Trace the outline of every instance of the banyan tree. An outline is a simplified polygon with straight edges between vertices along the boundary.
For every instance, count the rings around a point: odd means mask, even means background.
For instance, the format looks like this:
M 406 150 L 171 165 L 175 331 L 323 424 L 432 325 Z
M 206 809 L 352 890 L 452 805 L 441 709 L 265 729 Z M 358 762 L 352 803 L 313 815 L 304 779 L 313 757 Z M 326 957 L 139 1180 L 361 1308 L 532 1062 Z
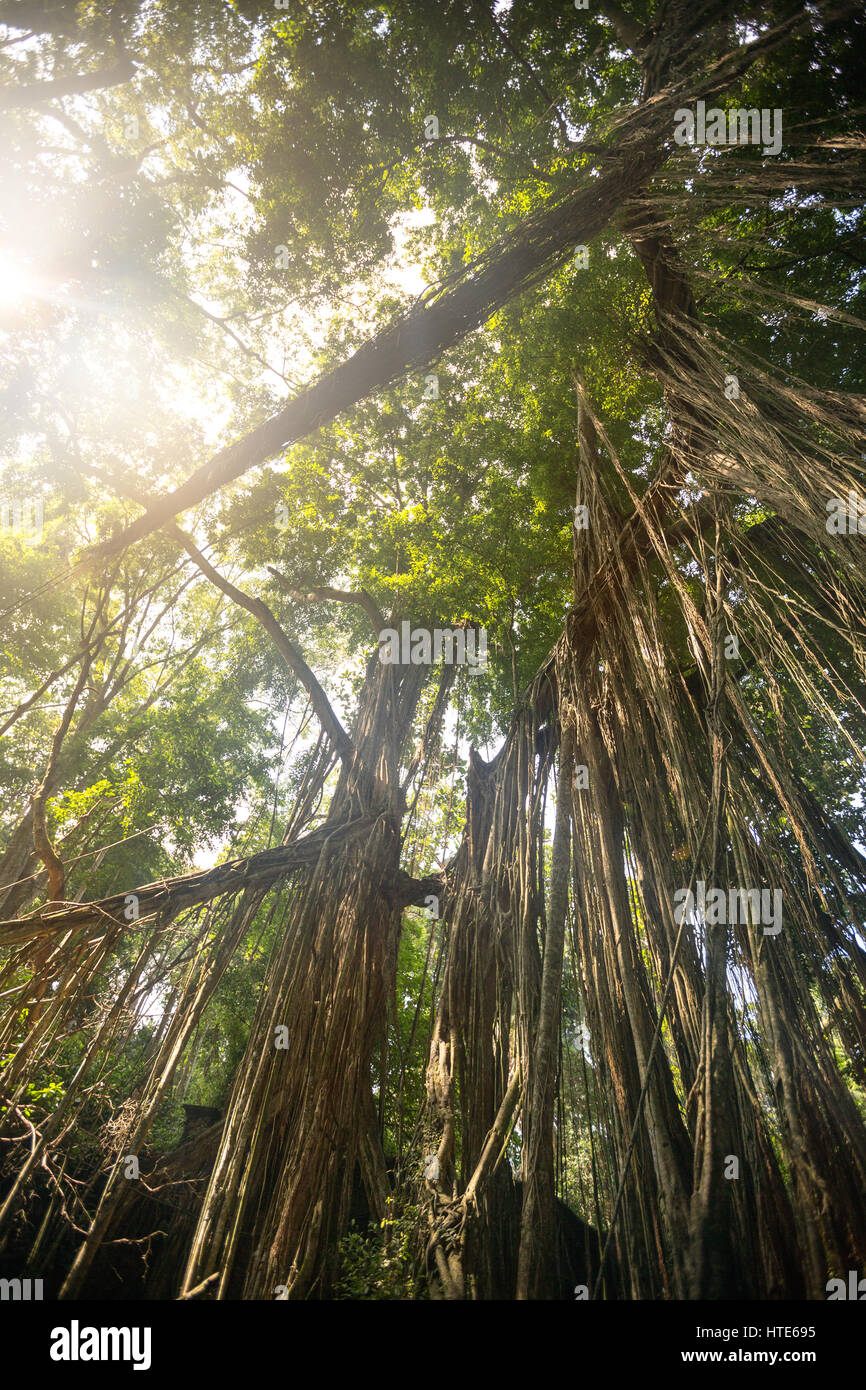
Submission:
M 866 399 L 863 382 L 863 16 L 857 4 L 651 0 L 592 5 L 331 3 L 129 4 L 0 7 L 10 269 L 2 299 L 7 494 L 1 552 L 4 619 L 0 905 L 0 1265 L 5 1276 L 42 1278 L 57 1299 L 825 1299 L 829 1280 L 866 1268 L 866 855 L 863 814 L 866 695 Z M 35 497 L 44 520 L 39 536 L 18 523 Z

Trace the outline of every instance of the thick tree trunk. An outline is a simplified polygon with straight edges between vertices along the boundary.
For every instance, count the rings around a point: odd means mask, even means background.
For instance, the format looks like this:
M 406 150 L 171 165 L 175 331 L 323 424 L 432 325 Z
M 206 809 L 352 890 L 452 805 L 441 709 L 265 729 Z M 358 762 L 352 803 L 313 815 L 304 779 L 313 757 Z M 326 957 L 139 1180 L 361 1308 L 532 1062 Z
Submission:
M 404 803 L 399 781 L 400 761 L 425 675 L 421 667 L 384 665 L 372 659 L 353 738 L 356 756 L 344 766 L 325 826 L 339 827 L 350 814 L 376 816 L 365 844 L 323 853 L 314 868 L 300 873 L 278 951 L 268 971 L 245 1054 L 228 1106 L 221 1145 L 204 1200 L 182 1283 L 187 1291 L 218 1270 L 218 1295 L 261 1299 L 327 1297 L 336 1271 L 336 1247 L 348 1213 L 351 1179 L 366 1121 L 363 1098 L 369 1086 L 369 1061 L 384 1026 L 386 1003 L 394 984 L 401 906 L 394 892 L 399 873 L 400 829 Z

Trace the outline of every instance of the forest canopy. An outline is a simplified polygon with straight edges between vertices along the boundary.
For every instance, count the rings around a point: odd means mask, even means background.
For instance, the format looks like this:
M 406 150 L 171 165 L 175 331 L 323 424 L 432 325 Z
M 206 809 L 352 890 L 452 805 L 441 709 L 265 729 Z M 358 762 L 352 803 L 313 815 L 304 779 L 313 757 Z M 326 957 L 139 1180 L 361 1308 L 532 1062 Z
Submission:
M 562 0 L 285 0 L 1 0 L 0 5 L 0 609 L 0 1276 L 42 1280 L 50 1298 L 179 1300 L 824 1300 L 866 1262 L 866 564 L 863 191 L 866 24 L 861 4 L 820 0 Z

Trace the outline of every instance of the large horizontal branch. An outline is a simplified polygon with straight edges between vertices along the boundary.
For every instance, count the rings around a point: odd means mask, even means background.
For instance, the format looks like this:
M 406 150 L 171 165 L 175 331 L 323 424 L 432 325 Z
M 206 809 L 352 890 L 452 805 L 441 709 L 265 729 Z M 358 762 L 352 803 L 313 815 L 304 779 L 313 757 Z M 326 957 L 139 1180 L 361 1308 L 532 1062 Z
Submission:
M 434 872 L 421 878 L 414 878 L 403 870 L 397 870 L 389 889 L 389 895 L 394 905 L 399 907 L 416 906 L 426 906 L 428 898 L 434 897 L 438 900 L 444 896 L 447 888 L 447 871 Z
M 439 358 L 521 291 L 530 287 L 566 261 L 576 244 L 590 242 L 606 227 L 626 197 L 636 192 L 666 156 L 663 136 L 675 98 L 668 99 L 647 120 L 647 112 L 625 118 L 621 126 L 622 156 L 600 178 L 590 179 L 551 209 L 526 221 L 470 270 L 460 284 L 400 319 L 314 383 L 263 424 L 218 453 L 173 492 L 155 500 L 145 513 L 112 539 L 88 550 L 82 558 L 93 564 L 149 535 L 174 517 L 324 425 L 372 393 Z
M 369 618 L 377 637 L 384 625 L 385 621 L 371 595 L 365 590 L 345 591 L 330 587 L 319 587 L 305 592 L 292 586 L 289 580 L 268 564 L 267 569 L 282 590 L 288 594 L 294 601 L 309 604 L 326 601 L 333 601 L 361 607 Z
M 0 110 L 34 108 L 64 96 L 77 95 L 121 85 L 129 81 L 135 73 L 135 64 L 128 58 L 121 58 L 113 65 L 88 74 L 77 75 L 15 87 L 8 87 L 0 92 Z
M 627 108 L 610 123 L 617 140 L 601 175 L 596 166 L 585 173 L 580 186 L 552 206 L 525 220 L 468 268 L 461 282 L 409 312 L 359 348 L 347 361 L 326 373 L 265 422 L 212 457 L 174 491 L 154 500 L 140 517 L 114 537 L 83 552 L 82 563 L 94 566 L 164 526 L 167 522 L 324 425 L 376 391 L 433 362 L 521 292 L 536 285 L 565 263 L 575 246 L 593 241 L 609 224 L 626 199 L 634 195 L 668 158 L 674 110 L 683 103 L 718 92 L 807 21 L 799 12 L 736 51 L 702 67 L 689 79 L 661 91 L 637 108 Z M 827 14 L 853 13 L 854 3 L 843 3 Z M 693 39 L 684 49 L 699 53 L 700 43 Z M 688 52 L 678 54 L 683 63 Z
M 0 949 L 19 945 L 48 934 L 59 935 L 68 931 L 113 923 L 133 925 L 156 914 L 172 918 L 182 911 L 227 894 L 234 894 L 251 885 L 266 886 L 303 865 L 315 863 L 324 849 L 341 847 L 369 832 L 378 818 L 371 814 L 337 826 L 324 826 L 285 846 L 279 846 L 205 870 L 144 885 L 94 901 L 58 909 L 57 905 L 46 905 L 37 913 L 26 918 L 0 921 Z M 139 916 L 132 921 L 126 916 L 132 894 L 137 901 L 134 906 Z
M 315 713 L 324 730 L 332 740 L 342 759 L 350 761 L 354 753 L 353 743 L 334 711 L 321 685 L 313 672 L 264 602 L 246 594 L 221 575 L 204 557 L 189 537 L 177 525 L 171 525 L 169 529 L 208 579 L 239 606 L 254 616 L 266 630 L 286 663 L 308 692 Z

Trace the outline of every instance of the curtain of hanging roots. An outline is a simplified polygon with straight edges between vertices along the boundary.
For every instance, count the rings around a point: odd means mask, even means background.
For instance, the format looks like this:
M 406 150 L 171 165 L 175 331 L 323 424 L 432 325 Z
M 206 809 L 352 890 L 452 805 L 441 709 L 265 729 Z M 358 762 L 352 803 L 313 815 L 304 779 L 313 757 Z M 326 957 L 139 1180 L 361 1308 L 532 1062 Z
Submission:
M 649 545 L 623 545 L 623 521 L 593 488 L 598 469 L 580 472 L 591 521 L 578 546 L 604 605 L 590 648 L 577 645 L 570 698 L 577 709 L 577 760 L 589 769 L 586 790 L 575 798 L 581 888 L 590 898 L 584 950 L 597 974 L 599 951 L 608 965 L 610 993 L 623 1001 L 644 1092 L 644 1116 L 671 1247 L 673 1285 L 695 1297 L 820 1293 L 827 1274 L 863 1257 L 864 1126 L 834 1054 L 845 1049 L 855 1072 L 862 1067 L 864 961 L 851 894 L 863 890 L 864 861 L 790 768 L 792 743 L 809 752 L 810 734 L 787 727 L 786 708 L 799 693 L 814 712 L 811 740 L 828 728 L 862 762 L 863 652 L 861 557 L 846 537 L 827 536 L 824 499 L 863 485 L 853 446 L 863 442 L 861 405 L 849 400 L 842 411 L 816 391 L 805 402 L 760 376 L 753 393 L 718 409 L 726 372 L 739 365 L 729 349 L 723 365 L 710 336 L 683 316 L 677 320 L 678 351 L 664 354 L 666 393 L 690 409 L 689 432 L 673 432 L 670 455 L 692 490 L 677 500 L 677 524 L 664 525 L 653 498 L 641 502 L 600 426 L 607 457 L 642 517 Z M 673 892 L 688 886 L 690 877 L 712 888 L 782 890 L 783 927 L 767 931 L 750 898 L 745 921 L 692 912 L 686 918 L 654 1077 L 646 1081 L 646 1044 L 678 926 L 672 919 Z M 738 519 L 734 503 L 739 492 L 765 503 L 775 514 L 750 526 Z M 750 697 L 767 690 L 775 716 L 772 738 L 749 711 Z M 787 1193 L 773 1152 L 773 1136 L 782 1144 L 791 1184 Z M 602 1047 L 609 1066 L 622 1043 L 606 1038 L 601 1017 Z M 586 637 L 579 603 L 569 628 L 573 637 Z M 714 407 L 720 421 L 710 450 L 705 425 Z M 654 964 L 647 979 L 640 947 Z M 695 422 L 704 425 L 696 452 Z M 683 369 L 685 343 L 693 370 Z
M 424 1183 L 430 1226 L 427 1260 L 434 1270 L 438 1290 L 449 1298 L 514 1297 L 519 1223 L 509 1165 L 501 1159 L 519 1092 L 529 1075 L 530 1042 L 536 1026 L 541 976 L 537 929 L 540 907 L 538 885 L 543 796 L 551 761 L 551 681 L 545 676 L 515 719 L 504 748 L 488 765 L 472 750 L 467 788 L 467 816 L 462 843 L 450 872 L 444 908 L 448 951 L 430 1048 L 423 1148 L 438 1157 L 438 1179 Z
M 4 934 L 28 944 L 9 950 L 0 974 L 0 988 L 8 1002 L 1 1050 L 13 1053 L 3 1072 L 0 1131 L 9 1141 L 3 1152 L 4 1199 L 0 1211 L 0 1249 L 34 1271 L 59 1271 L 65 1297 L 79 1294 L 100 1248 L 114 1238 L 130 1244 L 127 1214 L 138 1206 L 152 1218 L 155 1203 L 138 1195 L 138 1184 L 126 1179 L 124 1157 L 134 1154 L 139 1160 L 146 1192 L 150 1185 L 147 1135 L 208 1002 L 261 905 L 266 889 L 252 885 L 234 902 L 236 883 L 220 904 L 183 913 L 182 891 L 174 900 L 163 884 L 152 886 L 163 905 L 149 912 L 147 888 L 140 891 L 141 922 L 122 919 L 124 895 L 95 910 L 72 906 L 23 920 Z M 31 1083 L 41 1074 L 59 1040 L 69 1035 L 81 1038 L 81 1058 L 56 1107 L 35 1126 L 26 1121 L 24 1107 Z M 131 1093 L 121 1111 L 105 1114 L 105 1079 L 156 1000 L 162 1017 L 141 1059 Z M 320 744 L 300 789 L 290 837 L 297 835 L 310 815 L 334 755 Z M 131 1286 L 142 1280 L 141 1259 L 124 1270 Z M 166 995 L 170 969 L 179 961 L 189 964 Z M 97 1131 L 83 1158 L 73 1156 L 85 1133 Z M 30 939 L 41 943 L 39 973 L 33 971 Z M 45 1207 L 35 1243 L 28 1212 L 39 1216 Z M 142 1231 L 139 1253 L 150 1252 L 151 1243 Z M 164 1226 L 169 1197 L 155 1213 Z M 44 1000 L 35 1011 L 32 1000 Z
M 364 1104 L 372 1052 L 381 1035 L 387 998 L 393 986 L 401 912 L 391 893 L 399 865 L 401 819 L 405 804 L 399 781 L 400 762 L 425 675 L 422 667 L 385 665 L 372 658 L 354 732 L 355 758 L 342 773 L 325 824 L 337 827 L 353 814 L 376 813 L 375 826 L 364 843 L 322 853 L 317 865 L 299 875 L 277 950 L 268 968 L 245 1055 L 234 1082 L 220 1145 L 186 1263 L 184 1287 L 187 1291 L 218 1271 L 218 1294 L 250 1298 L 297 1297 L 326 1294 L 335 1273 L 336 1244 L 345 1223 L 353 1169 L 366 1120 Z

